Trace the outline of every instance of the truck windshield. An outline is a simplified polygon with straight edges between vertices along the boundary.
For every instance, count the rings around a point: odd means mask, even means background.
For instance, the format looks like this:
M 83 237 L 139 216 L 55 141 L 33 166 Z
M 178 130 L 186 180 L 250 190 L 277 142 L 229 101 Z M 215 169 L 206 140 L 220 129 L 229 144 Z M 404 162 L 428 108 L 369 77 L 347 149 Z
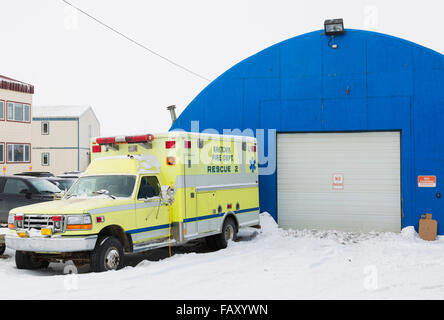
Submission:
M 29 182 L 36 188 L 39 193 L 58 193 L 62 191 L 58 188 L 58 187 L 44 179 L 36 178 L 38 179 L 30 179 Z
M 80 177 L 65 196 L 65 199 L 72 197 L 93 197 L 101 195 L 105 195 L 112 198 L 119 197 L 130 197 L 133 191 L 136 179 L 136 176 L 124 175 L 105 175 L 101 176 L 94 176 Z

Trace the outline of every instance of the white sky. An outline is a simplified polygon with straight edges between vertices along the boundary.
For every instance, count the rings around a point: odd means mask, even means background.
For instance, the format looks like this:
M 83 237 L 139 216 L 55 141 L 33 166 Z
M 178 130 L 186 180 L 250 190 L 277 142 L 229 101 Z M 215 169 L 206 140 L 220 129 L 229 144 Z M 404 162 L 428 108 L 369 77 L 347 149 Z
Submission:
M 124 134 L 167 131 L 170 125 L 170 116 L 165 107 L 176 103 L 179 114 L 208 83 L 181 70 L 150 54 L 81 14 L 74 14 L 61 0 L 0 0 L 0 31 L 2 47 L 0 51 L 0 74 L 35 85 L 34 105 L 92 105 L 101 123 L 102 135 Z M 166 0 L 68 0 L 72 3 L 161 54 L 212 80 L 236 63 L 261 50 L 285 39 L 322 28 L 324 19 L 342 17 L 346 28 L 373 30 L 407 39 L 444 53 L 442 13 L 444 6 L 443 0 L 375 0 L 371 1 L 347 0 L 290 0 Z

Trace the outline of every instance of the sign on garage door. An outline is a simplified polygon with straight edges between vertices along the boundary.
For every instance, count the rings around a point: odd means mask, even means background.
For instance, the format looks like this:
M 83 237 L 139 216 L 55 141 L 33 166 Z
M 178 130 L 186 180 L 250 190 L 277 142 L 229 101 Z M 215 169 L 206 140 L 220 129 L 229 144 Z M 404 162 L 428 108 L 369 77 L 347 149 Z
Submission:
M 390 231 L 399 232 L 401 228 L 400 161 L 400 132 L 362 132 L 360 133 L 280 133 L 277 137 L 278 156 L 277 161 L 278 205 L 278 222 L 281 227 L 299 229 L 330 229 L 348 231 Z

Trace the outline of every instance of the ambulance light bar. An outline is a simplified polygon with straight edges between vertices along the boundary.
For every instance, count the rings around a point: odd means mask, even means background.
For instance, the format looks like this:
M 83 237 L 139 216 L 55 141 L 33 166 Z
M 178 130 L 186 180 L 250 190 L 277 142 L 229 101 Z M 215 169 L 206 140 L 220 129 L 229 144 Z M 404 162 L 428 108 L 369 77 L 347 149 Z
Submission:
M 108 144 L 112 144 L 115 143 L 115 137 L 108 137 L 106 138 L 98 138 L 96 139 L 96 143 L 100 145 Z
M 136 143 L 151 142 L 154 140 L 154 136 L 150 134 L 146 134 L 148 135 L 134 136 L 126 136 L 126 142 L 131 143 Z
M 140 143 L 151 142 L 154 140 L 154 136 L 151 134 L 145 134 L 147 135 L 133 136 L 128 136 L 110 137 L 96 138 L 96 143 L 100 145 L 110 144 L 121 143 Z

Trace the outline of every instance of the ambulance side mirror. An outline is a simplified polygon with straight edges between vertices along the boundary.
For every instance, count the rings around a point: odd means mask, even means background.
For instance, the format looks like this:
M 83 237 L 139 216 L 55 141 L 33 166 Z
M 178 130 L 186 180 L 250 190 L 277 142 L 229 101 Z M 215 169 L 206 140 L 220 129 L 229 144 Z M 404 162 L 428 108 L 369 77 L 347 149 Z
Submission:
M 174 201 L 174 194 L 173 189 L 169 186 L 161 186 L 161 197 L 163 201 L 169 203 L 173 203 Z

